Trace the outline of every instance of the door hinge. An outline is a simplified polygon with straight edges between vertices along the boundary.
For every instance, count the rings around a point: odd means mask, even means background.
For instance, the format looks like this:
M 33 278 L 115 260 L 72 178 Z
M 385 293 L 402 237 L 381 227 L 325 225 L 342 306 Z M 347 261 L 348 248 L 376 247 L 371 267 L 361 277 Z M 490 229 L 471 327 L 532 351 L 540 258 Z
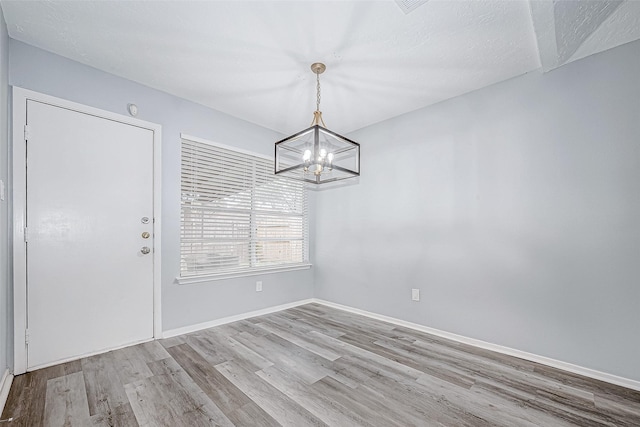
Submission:
M 25 329 L 25 344 L 28 345 L 29 343 L 29 338 L 30 338 L 29 334 L 29 330 L 27 329 Z
M 24 242 L 27 243 L 28 241 L 28 228 L 26 227 L 24 227 Z
M 25 141 L 29 139 L 30 135 L 29 130 L 29 126 L 25 124 L 24 127 L 24 137 Z

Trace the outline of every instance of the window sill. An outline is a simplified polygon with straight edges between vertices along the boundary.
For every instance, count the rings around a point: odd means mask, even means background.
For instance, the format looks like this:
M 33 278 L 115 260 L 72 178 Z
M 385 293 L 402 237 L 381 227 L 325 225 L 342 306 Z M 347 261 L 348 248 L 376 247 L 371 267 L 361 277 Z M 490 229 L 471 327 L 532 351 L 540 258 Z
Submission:
M 258 269 L 253 269 L 249 271 L 243 271 L 223 273 L 209 274 L 190 277 L 177 277 L 176 281 L 179 285 L 183 285 L 206 282 L 220 280 L 244 277 L 293 271 L 310 269 L 313 264 L 307 263 L 299 264 L 284 266 L 266 267 Z

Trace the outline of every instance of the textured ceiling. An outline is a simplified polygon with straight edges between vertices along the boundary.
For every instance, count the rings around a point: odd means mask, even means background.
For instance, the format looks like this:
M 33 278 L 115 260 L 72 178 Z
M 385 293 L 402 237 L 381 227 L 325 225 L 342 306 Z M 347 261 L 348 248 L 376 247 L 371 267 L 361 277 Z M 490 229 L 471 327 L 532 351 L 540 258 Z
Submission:
M 429 1 L 405 13 L 396 1 L 12 1 L 0 0 L 11 37 L 80 62 L 202 104 L 288 135 L 310 124 L 315 106 L 315 76 L 308 67 L 319 60 L 328 66 L 321 78 L 322 90 L 321 110 L 328 127 L 342 134 L 539 68 L 550 70 L 578 58 L 639 38 L 639 2 L 629 1 L 493 1 Z
M 532 18 L 534 23 L 542 66 L 545 71 L 549 71 L 565 64 L 587 56 L 640 38 L 640 1 L 606 0 L 586 0 L 574 1 L 563 0 L 549 1 L 531 1 Z

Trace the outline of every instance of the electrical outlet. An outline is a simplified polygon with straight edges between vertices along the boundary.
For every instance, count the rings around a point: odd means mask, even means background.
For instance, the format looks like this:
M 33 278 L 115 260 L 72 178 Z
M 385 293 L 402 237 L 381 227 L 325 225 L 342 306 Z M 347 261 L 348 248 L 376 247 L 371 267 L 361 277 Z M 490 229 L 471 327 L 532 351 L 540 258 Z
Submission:
M 420 299 L 420 290 L 418 289 L 412 289 L 412 300 L 415 301 L 419 301 Z
M 257 281 L 256 284 L 256 292 L 261 292 L 262 290 L 262 281 Z

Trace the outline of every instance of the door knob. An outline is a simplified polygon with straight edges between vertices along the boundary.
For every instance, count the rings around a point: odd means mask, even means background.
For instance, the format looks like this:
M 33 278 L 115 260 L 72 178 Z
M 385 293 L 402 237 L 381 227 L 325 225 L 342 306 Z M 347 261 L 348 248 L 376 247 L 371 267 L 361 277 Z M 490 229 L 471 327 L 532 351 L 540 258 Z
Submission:
M 141 248 L 141 253 L 147 255 L 145 254 L 149 254 L 151 250 L 149 247 L 148 247 L 145 246 Z

